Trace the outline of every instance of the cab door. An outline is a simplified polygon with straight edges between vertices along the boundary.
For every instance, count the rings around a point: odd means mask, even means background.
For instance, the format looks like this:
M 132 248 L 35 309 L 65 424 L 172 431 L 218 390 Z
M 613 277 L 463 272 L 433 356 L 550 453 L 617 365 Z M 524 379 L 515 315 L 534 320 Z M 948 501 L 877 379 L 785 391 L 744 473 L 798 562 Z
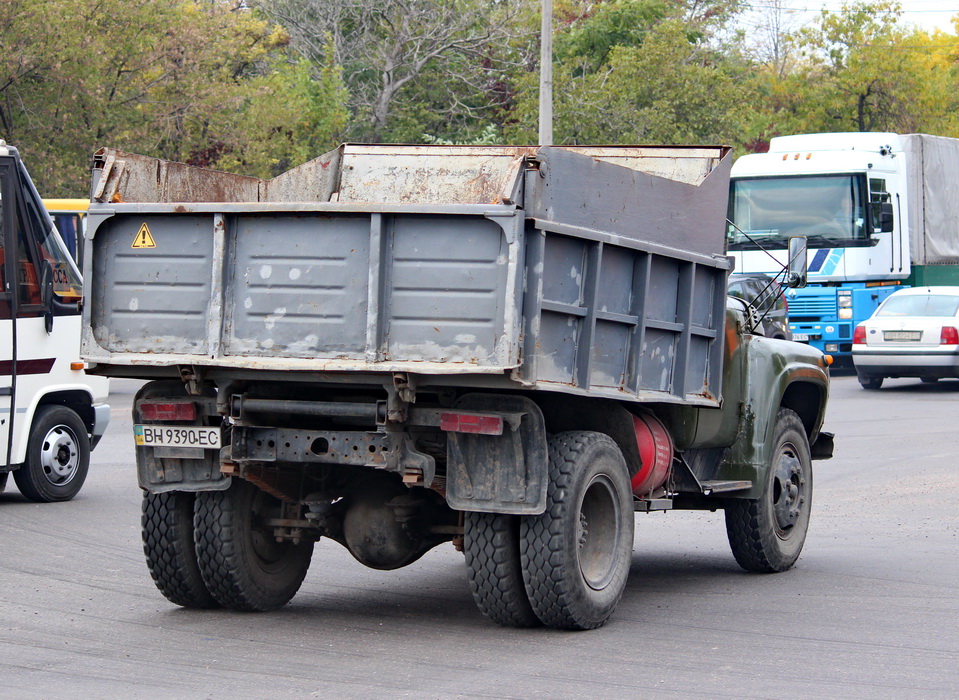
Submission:
M 15 208 L 14 185 L 16 178 L 13 159 L 8 157 L 0 157 L 0 465 L 6 465 L 10 463 L 9 449 L 12 444 L 15 413 L 10 411 L 15 391 L 15 364 L 13 360 L 15 343 L 13 306 L 15 289 L 9 282 L 14 278 L 14 255 L 8 255 L 7 251 L 17 249 L 8 245 L 9 234 L 14 230 L 14 215 Z
M 0 246 L 2 278 L 0 300 L 0 468 L 23 462 L 32 415 L 27 414 L 52 382 L 62 381 L 63 369 L 55 378 L 51 373 L 60 356 L 77 356 L 79 340 L 79 277 L 68 255 L 51 243 L 63 243 L 47 224 L 40 202 L 16 159 L 11 156 L 0 156 Z M 56 334 L 51 333 L 55 316 L 73 316 L 69 323 L 76 328 L 61 327 Z M 65 296 L 65 303 L 58 301 L 57 290 Z M 44 300 L 45 279 L 50 299 Z

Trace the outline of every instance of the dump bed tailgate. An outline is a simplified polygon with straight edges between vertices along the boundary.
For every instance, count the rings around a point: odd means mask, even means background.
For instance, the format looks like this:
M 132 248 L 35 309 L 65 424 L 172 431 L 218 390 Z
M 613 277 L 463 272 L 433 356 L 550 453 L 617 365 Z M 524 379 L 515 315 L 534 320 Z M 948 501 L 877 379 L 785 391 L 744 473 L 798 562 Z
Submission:
M 514 207 L 458 207 L 457 211 L 411 207 L 316 205 L 297 211 L 275 205 L 254 203 L 239 205 L 160 205 L 117 208 L 97 229 L 93 268 L 91 328 L 94 354 L 102 359 L 190 363 L 246 366 L 254 357 L 260 367 L 325 369 L 354 369 L 373 362 L 387 369 L 401 363 L 443 363 L 445 371 L 500 371 L 517 365 L 516 271 L 521 253 L 515 228 L 522 221 Z

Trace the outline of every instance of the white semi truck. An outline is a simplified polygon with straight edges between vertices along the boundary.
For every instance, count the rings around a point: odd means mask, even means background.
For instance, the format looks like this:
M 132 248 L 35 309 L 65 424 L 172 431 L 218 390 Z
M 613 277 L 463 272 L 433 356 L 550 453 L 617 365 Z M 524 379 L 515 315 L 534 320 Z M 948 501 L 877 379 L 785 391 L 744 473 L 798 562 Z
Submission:
M 11 472 L 21 493 L 37 503 L 72 499 L 79 491 L 88 472 L 90 453 L 109 423 L 108 380 L 86 374 L 80 355 L 80 304 L 82 291 L 80 274 L 44 207 L 16 149 L 0 140 L 0 456 L 0 492 L 5 487 Z
M 729 200 L 727 246 L 740 273 L 776 273 L 785 264 L 787 239 L 799 235 L 807 237 L 809 287 L 787 291 L 792 339 L 806 342 L 848 364 L 854 330 L 890 293 L 907 285 L 959 284 L 959 140 L 922 134 L 866 133 L 826 133 L 773 137 L 768 153 L 741 156 L 732 167 Z

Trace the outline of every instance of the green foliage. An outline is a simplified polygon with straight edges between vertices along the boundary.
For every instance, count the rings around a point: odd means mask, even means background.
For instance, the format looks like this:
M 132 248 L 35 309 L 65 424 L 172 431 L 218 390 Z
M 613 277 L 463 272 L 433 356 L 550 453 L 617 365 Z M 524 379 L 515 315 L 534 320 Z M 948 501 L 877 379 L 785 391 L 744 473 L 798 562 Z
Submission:
M 611 0 L 582 9 L 586 14 L 567 19 L 565 30 L 558 34 L 554 48 L 554 59 L 561 63 L 575 62 L 579 64 L 577 70 L 583 72 L 599 70 L 608 60 L 613 49 L 641 46 L 649 31 L 669 14 L 670 9 L 676 10 L 660 0 Z
M 565 58 L 554 65 L 554 141 L 565 144 L 609 143 L 737 143 L 743 103 L 751 94 L 738 53 L 721 53 L 703 38 L 702 25 L 689 22 L 674 11 L 672 17 L 664 17 L 661 4 L 635 0 L 573 22 L 570 41 L 557 37 L 558 52 Z M 517 107 L 505 132 L 516 141 L 529 141 L 535 132 L 538 107 L 537 76 L 532 73 L 517 79 Z M 602 63 L 582 53 L 583 37 L 589 37 L 588 46 L 610 46 Z M 619 17 L 628 8 L 635 23 L 625 40 L 617 22 L 609 22 L 610 17 Z
M 752 128 L 761 143 L 761 135 L 831 131 L 884 131 L 907 132 L 924 130 L 944 135 L 956 135 L 955 109 L 956 63 L 949 58 L 948 47 L 955 49 L 956 37 L 931 37 L 923 32 L 907 31 L 898 24 L 901 13 L 898 3 L 881 0 L 877 2 L 846 5 L 837 13 L 823 12 L 817 25 L 803 29 L 788 39 L 798 50 L 799 60 L 782 75 L 761 69 L 755 72 L 757 88 L 765 98 L 760 104 L 760 116 L 753 121 Z
M 255 10 L 237 0 L 2 0 L 0 10 L 0 136 L 20 147 L 44 196 L 75 196 L 88 190 L 88 158 L 97 147 L 108 146 L 267 178 L 321 153 L 343 140 L 449 144 L 534 143 L 538 132 L 539 1 L 527 0 L 258 0 Z M 739 0 L 557 0 L 554 10 L 554 140 L 558 143 L 727 143 L 742 151 L 760 149 L 773 135 L 822 131 L 885 130 L 959 136 L 959 41 L 955 34 L 917 32 L 900 25 L 900 6 L 891 0 L 859 1 L 822 14 L 814 26 L 776 36 L 773 61 L 751 54 L 743 36 L 726 31 L 739 10 Z
M 533 3 L 529 0 L 322 0 L 255 0 L 257 7 L 288 28 L 295 47 L 311 61 L 316 61 L 320 52 L 316 37 L 332 37 L 335 60 L 341 65 L 349 93 L 350 122 L 348 136 L 359 141 L 414 141 L 424 132 L 444 135 L 460 129 L 475 130 L 499 104 L 493 87 L 509 60 L 516 40 L 530 28 L 527 22 Z
M 423 143 L 430 145 L 496 145 L 501 143 L 501 137 L 498 128 L 493 124 L 487 124 L 475 137 L 471 137 L 464 141 L 459 141 L 455 142 L 428 134 L 422 134 Z
M 0 6 L 0 45 L 17 47 L 0 58 L 0 124 L 7 139 L 19 146 L 28 158 L 34 178 L 44 196 L 74 196 L 88 189 L 88 162 L 93 150 L 104 145 L 203 165 L 240 167 L 251 174 L 270 174 L 281 161 L 291 162 L 333 146 L 346 119 L 342 107 L 342 86 L 333 67 L 313 81 L 305 67 L 288 57 L 286 32 L 241 7 L 217 1 L 181 0 L 99 0 L 10 0 Z
M 329 65 L 319 71 L 317 77 L 310 63 L 303 59 L 296 60 L 278 59 L 266 71 L 246 81 L 238 92 L 242 100 L 237 111 L 223 114 L 208 130 L 224 148 L 212 164 L 219 169 L 252 174 L 262 177 L 271 177 L 327 151 L 338 143 L 348 121 L 345 92 L 337 67 Z

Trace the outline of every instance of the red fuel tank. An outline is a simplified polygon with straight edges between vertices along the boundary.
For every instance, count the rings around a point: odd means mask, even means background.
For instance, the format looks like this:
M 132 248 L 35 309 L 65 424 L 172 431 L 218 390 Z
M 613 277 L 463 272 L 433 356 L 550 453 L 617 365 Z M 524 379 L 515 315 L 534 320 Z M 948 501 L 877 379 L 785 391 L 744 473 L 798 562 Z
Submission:
M 664 484 L 668 476 L 674 453 L 671 438 L 664 424 L 651 414 L 633 415 L 635 434 L 642 464 L 639 470 L 631 479 L 632 493 L 638 497 L 646 496 Z

